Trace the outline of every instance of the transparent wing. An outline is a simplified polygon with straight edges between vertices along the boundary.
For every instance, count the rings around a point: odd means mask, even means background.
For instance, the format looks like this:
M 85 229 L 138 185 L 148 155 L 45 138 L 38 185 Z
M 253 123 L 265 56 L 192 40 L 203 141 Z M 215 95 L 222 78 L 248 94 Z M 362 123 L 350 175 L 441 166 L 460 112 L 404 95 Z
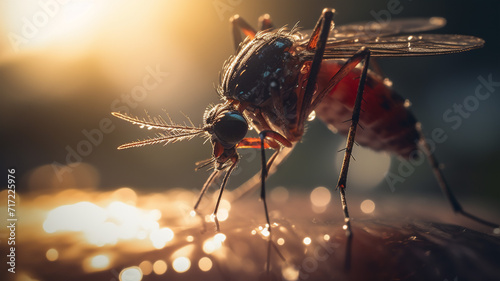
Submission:
M 409 33 L 413 33 L 434 30 L 442 27 L 446 25 L 446 19 L 439 17 L 432 17 L 430 18 L 413 18 L 395 19 L 385 23 L 380 23 L 372 21 L 370 22 L 360 22 L 344 25 L 336 26 L 331 32 L 329 40 L 333 41 L 340 41 L 359 38 L 357 39 L 369 38 L 400 34 Z M 313 30 L 300 31 L 305 41 L 309 40 L 309 37 Z
M 381 57 L 412 56 L 436 55 L 461 52 L 479 48 L 484 45 L 484 40 L 473 36 L 461 35 L 431 34 L 420 34 L 418 35 L 406 35 L 378 37 L 363 39 L 353 39 L 338 41 L 329 39 L 326 48 L 324 55 L 324 59 L 344 59 L 349 58 L 362 47 L 369 48 L 372 56 Z M 314 52 L 305 50 L 303 54 L 305 59 L 312 59 Z
M 430 18 L 413 18 L 395 19 L 386 23 L 368 22 L 362 22 L 344 25 L 339 26 L 333 29 L 328 40 L 325 52 L 325 59 L 340 59 L 349 58 L 363 46 L 369 48 L 373 56 L 412 56 L 435 55 L 466 51 L 484 46 L 484 40 L 472 36 L 460 35 L 437 35 L 433 34 L 399 35 L 432 30 L 440 28 L 446 24 L 446 19 L 439 17 L 432 17 Z M 311 31 L 300 32 L 303 36 L 299 45 L 304 46 L 307 44 Z M 305 50 L 303 54 L 306 59 L 312 59 L 313 52 Z
M 336 40 L 340 40 L 354 38 L 368 38 L 407 33 L 413 33 L 434 30 L 442 27 L 446 25 L 446 19 L 439 17 L 433 17 L 431 18 L 417 18 L 395 19 L 387 23 L 369 22 L 362 22 L 344 25 L 335 28 L 332 32 L 333 36 Z
M 327 42 L 324 59 L 328 59 L 349 58 L 362 47 L 370 48 L 372 56 L 384 57 L 405 56 L 413 56 L 436 55 L 461 52 L 479 48 L 484 45 L 484 40 L 473 36 L 461 35 L 429 34 L 422 34 L 418 35 L 404 35 L 372 38 L 364 40 L 357 39 L 340 42 Z

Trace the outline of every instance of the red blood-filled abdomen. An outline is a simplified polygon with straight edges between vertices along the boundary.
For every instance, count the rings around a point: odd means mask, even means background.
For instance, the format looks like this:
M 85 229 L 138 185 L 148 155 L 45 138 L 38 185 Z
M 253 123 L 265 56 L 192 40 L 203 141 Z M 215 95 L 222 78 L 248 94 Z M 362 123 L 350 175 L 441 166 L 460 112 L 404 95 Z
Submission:
M 405 100 L 386 85 L 381 77 L 369 71 L 363 97 L 362 110 L 360 117 L 360 124 L 362 128 L 357 128 L 355 141 L 361 145 L 377 150 L 392 152 L 407 158 L 411 152 L 416 149 L 419 136 L 416 126 L 416 119 L 405 105 Z M 351 123 L 352 114 L 361 72 L 361 68 L 356 68 L 334 87 L 325 97 L 315 110 L 318 117 L 327 124 L 332 131 L 347 134 Z M 318 91 L 326 87 L 328 82 L 340 68 L 341 64 L 332 61 L 323 63 L 318 78 Z

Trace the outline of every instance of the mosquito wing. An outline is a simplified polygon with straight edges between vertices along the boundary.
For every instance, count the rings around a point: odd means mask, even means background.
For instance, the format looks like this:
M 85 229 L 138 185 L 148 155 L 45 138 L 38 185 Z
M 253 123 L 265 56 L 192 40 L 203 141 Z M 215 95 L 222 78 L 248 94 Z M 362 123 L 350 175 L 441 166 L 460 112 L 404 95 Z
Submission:
M 386 23 L 380 23 L 372 21 L 370 22 L 360 22 L 337 26 L 332 30 L 329 37 L 329 41 L 337 41 L 337 42 L 354 39 L 364 39 L 391 35 L 415 33 L 420 32 L 434 30 L 442 27 L 446 25 L 446 19 L 439 17 L 433 17 L 429 18 L 410 18 L 396 19 Z M 300 31 L 300 33 L 304 42 L 308 42 L 313 30 Z
M 338 41 L 350 39 L 358 39 L 369 38 L 407 33 L 413 33 L 433 30 L 441 28 L 446 25 L 446 19 L 439 17 L 433 17 L 429 18 L 412 18 L 396 19 L 386 23 L 370 22 L 361 22 L 344 25 L 336 26 L 332 31 L 329 39 L 332 40 Z
M 430 18 L 410 18 L 393 20 L 387 23 L 367 22 L 363 22 L 339 26 L 333 29 L 328 39 L 324 57 L 326 59 L 344 59 L 349 58 L 362 47 L 370 48 L 372 56 L 384 57 L 405 56 L 413 56 L 436 55 L 466 51 L 482 47 L 484 44 L 484 40 L 476 37 L 463 35 L 423 34 L 410 34 L 419 32 L 433 30 L 443 27 L 446 23 L 445 18 L 435 17 Z M 298 44 L 305 47 L 307 45 L 311 31 L 301 32 L 303 39 Z M 303 54 L 307 58 L 312 59 L 314 52 L 306 49 Z
M 338 41 L 328 40 L 324 55 L 324 59 L 345 59 L 349 58 L 363 47 L 370 49 L 372 56 L 379 57 L 423 56 L 430 55 L 437 55 L 462 52 L 472 50 L 484 46 L 484 40 L 473 36 L 461 35 L 433 34 L 419 34 L 417 35 L 402 35 L 396 36 L 378 37 L 366 39 L 354 39 Z M 306 60 L 308 59 L 312 60 L 314 52 L 305 50 L 303 54 Z

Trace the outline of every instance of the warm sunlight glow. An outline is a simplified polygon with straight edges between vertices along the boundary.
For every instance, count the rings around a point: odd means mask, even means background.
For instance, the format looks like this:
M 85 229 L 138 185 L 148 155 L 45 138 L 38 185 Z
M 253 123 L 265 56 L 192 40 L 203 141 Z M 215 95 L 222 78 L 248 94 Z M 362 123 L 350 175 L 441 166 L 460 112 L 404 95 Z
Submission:
M 50 233 L 67 231 L 82 232 L 89 243 L 99 246 L 103 246 L 108 244 L 112 245 L 116 244 L 119 240 L 128 239 L 142 239 L 149 237 L 154 247 L 159 249 L 164 247 L 166 243 L 172 240 L 174 235 L 171 229 L 167 228 L 159 228 L 159 223 L 157 222 L 161 217 L 161 212 L 156 209 L 148 211 L 140 209 L 134 206 L 118 201 L 114 201 L 104 208 L 92 203 L 83 201 L 70 205 L 64 205 L 56 208 L 49 212 L 43 226 L 45 232 Z
M 8 38 L 11 44 L 16 51 L 43 46 L 54 42 L 58 42 L 62 41 L 67 43 L 73 40 L 75 45 L 80 43 L 98 30 L 98 26 L 102 26 L 105 20 L 111 16 L 112 0 L 106 0 L 95 1 L 87 0 L 79 0 L 65 1 L 57 0 L 35 1 L 20 0 L 16 1 L 11 1 L 9 5 L 4 6 L 9 9 L 3 12 L 5 18 L 4 22 L 7 28 L 10 32 Z

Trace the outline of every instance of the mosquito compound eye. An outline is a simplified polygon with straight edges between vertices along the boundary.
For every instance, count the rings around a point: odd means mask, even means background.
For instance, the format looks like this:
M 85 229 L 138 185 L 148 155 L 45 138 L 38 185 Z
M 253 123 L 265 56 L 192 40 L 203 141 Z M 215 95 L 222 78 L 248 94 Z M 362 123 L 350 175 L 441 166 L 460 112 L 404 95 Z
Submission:
M 244 138 L 246 134 L 248 129 L 248 125 L 246 120 L 239 112 L 235 111 L 231 111 L 225 113 L 214 125 L 214 132 L 218 139 L 224 147 L 228 148 L 233 146 L 237 144 Z

